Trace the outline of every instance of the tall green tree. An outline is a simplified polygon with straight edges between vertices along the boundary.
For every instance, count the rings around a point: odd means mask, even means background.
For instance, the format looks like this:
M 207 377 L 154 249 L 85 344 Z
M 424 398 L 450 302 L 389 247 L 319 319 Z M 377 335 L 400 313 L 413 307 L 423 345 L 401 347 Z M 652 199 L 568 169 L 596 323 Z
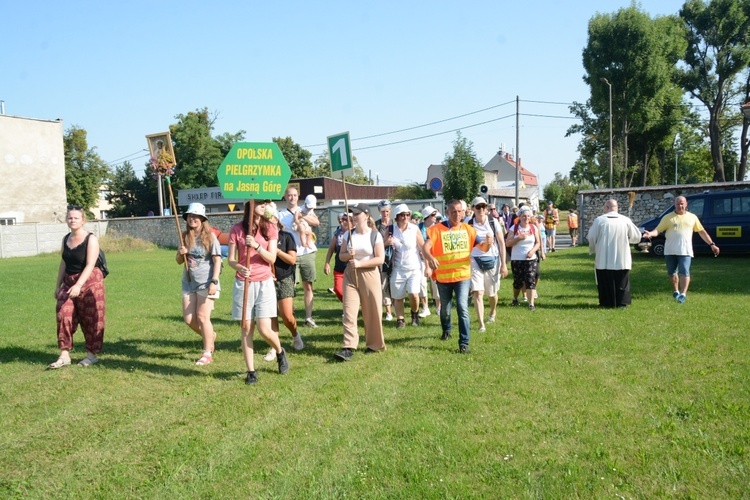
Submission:
M 311 160 L 312 153 L 293 141 L 291 137 L 282 138 L 280 137 L 274 137 L 273 140 L 279 147 L 291 170 L 291 177 L 296 179 L 303 178 L 310 178 L 315 176 L 315 169 Z
M 83 207 L 90 214 L 90 208 L 96 204 L 100 186 L 105 183 L 110 173 L 108 166 L 99 156 L 93 148 L 89 148 L 87 141 L 87 131 L 73 124 L 64 134 L 63 139 L 65 163 L 66 193 L 69 204 Z
M 724 160 L 722 146 L 726 141 L 722 124 L 729 98 L 733 94 L 737 76 L 750 65 L 750 0 L 712 0 L 708 3 L 701 0 L 687 0 L 680 11 L 680 15 L 686 25 L 687 48 L 684 54 L 684 60 L 687 67 L 680 71 L 680 80 L 685 90 L 705 105 L 709 113 L 708 131 L 710 140 L 711 156 L 714 169 L 714 182 L 725 182 Z
M 612 94 L 613 134 L 621 151 L 614 177 L 614 186 L 629 186 L 637 180 L 644 185 L 647 181 L 649 164 L 656 151 L 673 138 L 684 109 L 681 100 L 681 90 L 675 81 L 675 65 L 684 50 L 685 42 L 680 29 L 681 23 L 675 16 L 652 18 L 634 4 L 613 14 L 597 14 L 589 22 L 587 44 L 583 52 L 583 63 L 586 73 L 583 79 L 591 87 L 591 99 L 584 104 L 576 103 L 571 111 L 583 120 L 569 129 L 568 133 L 581 133 L 584 138 L 579 148 L 583 161 L 577 165 L 595 167 L 596 173 L 588 177 L 598 185 L 602 184 L 603 172 L 609 177 L 609 143 L 610 83 Z
M 571 182 L 568 176 L 563 176 L 558 171 L 555 175 L 553 180 L 544 187 L 544 199 L 554 201 L 555 205 L 562 210 L 570 210 L 577 208 L 577 194 L 580 189 L 591 189 L 592 185 L 588 184 L 578 185 Z
M 445 155 L 443 169 L 443 195 L 445 200 L 462 199 L 470 202 L 479 191 L 480 187 L 484 181 L 484 174 L 482 166 L 473 149 L 473 143 L 458 132 L 456 139 L 453 143 L 453 152 Z
M 216 138 L 212 136 L 218 113 L 210 113 L 208 108 L 200 109 L 176 116 L 177 123 L 170 126 L 170 130 L 177 163 L 172 181 L 173 188 L 184 188 L 213 187 L 218 185 L 217 170 L 227 153 L 234 143 L 243 140 L 245 131 L 241 130 L 233 134 L 226 133 Z
M 141 216 L 147 215 L 149 211 L 158 212 L 158 196 L 154 180 L 145 172 L 142 179 L 138 179 L 130 162 L 125 162 L 121 165 L 117 166 L 110 180 L 108 200 L 113 208 L 108 211 L 110 218 L 120 217 Z

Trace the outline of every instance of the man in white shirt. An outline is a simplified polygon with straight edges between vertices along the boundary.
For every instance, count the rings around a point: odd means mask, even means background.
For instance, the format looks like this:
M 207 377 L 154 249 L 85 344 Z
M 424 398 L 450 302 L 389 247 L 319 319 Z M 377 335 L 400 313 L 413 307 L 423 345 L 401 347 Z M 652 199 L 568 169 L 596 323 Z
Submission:
M 280 220 L 286 230 L 293 235 L 297 249 L 297 267 L 303 287 L 305 310 L 305 325 L 313 329 L 317 326 L 312 317 L 314 296 L 312 283 L 316 280 L 315 256 L 317 248 L 314 244 L 306 246 L 302 246 L 298 232 L 291 229 L 298 220 L 303 220 L 312 227 L 319 226 L 320 222 L 312 209 L 305 210 L 298 206 L 299 193 L 296 187 L 291 186 L 286 188 L 285 197 L 287 208 L 279 211 Z
M 588 233 L 589 253 L 596 254 L 595 263 L 596 277 L 600 307 L 613 308 L 618 307 L 623 308 L 631 304 L 631 300 L 629 274 L 632 267 L 631 249 L 630 245 L 638 243 L 641 239 L 640 231 L 629 218 L 618 213 L 618 202 L 614 199 L 610 199 L 604 205 L 604 214 L 595 219 Z

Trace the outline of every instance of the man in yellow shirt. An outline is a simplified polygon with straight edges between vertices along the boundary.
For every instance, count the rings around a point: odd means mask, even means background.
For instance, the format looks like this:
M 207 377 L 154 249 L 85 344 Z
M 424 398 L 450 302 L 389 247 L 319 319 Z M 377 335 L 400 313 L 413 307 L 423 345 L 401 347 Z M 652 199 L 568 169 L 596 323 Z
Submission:
M 675 211 L 664 216 L 653 231 L 644 231 L 644 237 L 651 238 L 665 232 L 665 247 L 664 251 L 668 274 L 671 280 L 673 288 L 673 296 L 677 302 L 682 303 L 686 300 L 686 295 L 690 281 L 690 267 L 693 255 L 692 238 L 693 232 L 697 232 L 700 236 L 711 248 L 714 256 L 719 256 L 720 248 L 713 242 L 711 237 L 703 227 L 697 216 L 687 211 L 687 199 L 683 196 L 678 196 L 674 201 Z

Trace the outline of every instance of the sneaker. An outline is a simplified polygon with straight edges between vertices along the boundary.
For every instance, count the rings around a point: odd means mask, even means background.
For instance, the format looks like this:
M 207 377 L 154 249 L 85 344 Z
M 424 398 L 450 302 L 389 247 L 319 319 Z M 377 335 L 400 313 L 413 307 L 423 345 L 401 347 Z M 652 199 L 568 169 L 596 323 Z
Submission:
M 412 312 L 411 315 L 411 326 L 419 326 L 420 322 L 419 321 L 419 317 L 418 312 Z
M 248 385 L 253 385 L 258 383 L 258 380 L 255 371 L 248 371 L 247 374 L 245 382 Z
M 452 335 L 448 332 L 443 332 L 441 338 L 442 341 L 448 340 L 451 336 Z
M 385 321 L 392 321 L 393 319 L 393 317 L 391 313 L 387 313 L 385 317 Z
M 396 323 L 396 327 L 397 329 L 401 329 L 405 327 L 405 319 L 403 318 L 399 318 Z
M 535 305 L 531 304 L 529 306 L 529 310 L 531 311 L 535 311 Z
M 511 302 L 511 306 L 516 307 L 514 306 L 519 306 L 519 302 L 517 298 L 516 298 Z
M 289 370 L 289 364 L 287 359 L 285 350 L 283 349 L 277 356 L 278 369 L 280 374 L 286 374 Z
M 487 320 L 488 323 L 494 323 L 496 321 L 496 317 L 493 313 L 493 315 L 489 316 Z
M 528 299 L 524 293 L 522 300 L 524 302 L 528 302 Z
M 684 303 L 686 299 L 686 295 L 682 293 L 679 293 L 676 299 L 678 303 Z
M 479 328 L 479 332 L 482 333 L 486 332 L 486 328 L 485 326 L 482 326 Z
M 293 338 L 293 348 L 297 351 L 302 351 L 304 347 L 304 343 L 299 333 L 294 337 Z
M 263 357 L 264 360 L 268 362 L 274 361 L 276 358 L 277 353 L 276 352 L 274 348 L 270 348 L 269 352 Z
M 468 346 L 469 345 L 461 345 L 460 347 L 459 345 L 458 353 L 463 354 L 470 354 L 470 350 Z
M 380 352 L 376 350 L 369 347 L 367 347 L 364 353 L 367 355 L 372 354 Z
M 347 348 L 343 348 L 342 350 L 334 354 L 334 357 L 340 360 L 345 361 L 351 361 L 353 357 L 353 353 L 352 349 Z
M 680 294 L 678 291 L 673 291 L 673 298 L 676 299 L 677 299 Z
M 424 308 L 418 313 L 418 317 L 423 318 L 427 317 L 431 315 L 431 310 L 430 312 L 429 308 Z
M 327 291 L 332 294 L 335 293 L 334 289 L 332 288 L 328 288 Z
M 317 326 L 314 320 L 310 317 L 305 320 L 305 326 L 309 327 L 310 328 L 317 328 Z

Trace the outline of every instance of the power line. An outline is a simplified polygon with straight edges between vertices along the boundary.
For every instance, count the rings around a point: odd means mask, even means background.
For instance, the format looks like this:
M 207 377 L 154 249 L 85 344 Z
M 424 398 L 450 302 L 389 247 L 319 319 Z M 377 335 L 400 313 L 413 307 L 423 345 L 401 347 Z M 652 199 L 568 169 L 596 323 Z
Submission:
M 398 130 L 387 132 L 351 139 L 352 142 L 359 140 L 362 140 L 390 135 L 426 127 L 476 114 L 511 104 L 516 101 L 507 101 L 507 102 L 474 111 L 448 118 L 424 124 Z M 324 143 L 319 144 L 315 144 L 307 146 L 303 146 L 303 148 L 310 148 L 324 146 L 328 145 Z M 361 149 L 368 149 L 366 148 L 358 148 Z
M 466 126 L 450 130 L 427 135 L 409 139 L 387 143 L 357 148 L 352 148 L 353 151 L 357 151 L 382 147 L 414 141 L 446 134 L 456 132 L 465 129 L 483 125 L 505 119 L 516 115 L 515 114 L 511 114 L 505 116 Z
M 129 158 L 143 153 L 148 150 L 144 149 L 143 149 L 122 157 L 108 162 L 105 162 L 109 165 L 128 159 L 136 159 L 148 156 L 149 155 L 143 155 L 136 158 Z

